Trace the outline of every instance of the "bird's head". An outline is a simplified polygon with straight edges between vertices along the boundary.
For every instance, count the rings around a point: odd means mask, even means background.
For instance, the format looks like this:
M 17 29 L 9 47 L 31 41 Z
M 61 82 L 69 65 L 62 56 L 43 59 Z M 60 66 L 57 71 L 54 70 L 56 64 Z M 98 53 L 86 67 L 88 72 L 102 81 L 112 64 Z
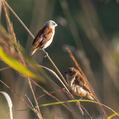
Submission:
M 75 75 L 77 71 L 78 70 L 73 67 L 69 67 L 65 72 L 67 80 L 68 79 L 73 78 Z
M 58 25 L 54 22 L 56 21 L 50 20 L 46 22 L 45 25 L 46 26 L 50 28 L 54 28 Z

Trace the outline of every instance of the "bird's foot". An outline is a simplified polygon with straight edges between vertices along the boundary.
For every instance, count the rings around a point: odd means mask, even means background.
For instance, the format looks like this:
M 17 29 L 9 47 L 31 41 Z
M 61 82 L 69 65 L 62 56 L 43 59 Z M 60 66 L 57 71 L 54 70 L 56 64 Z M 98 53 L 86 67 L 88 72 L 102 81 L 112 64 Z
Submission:
M 44 56 L 45 58 L 48 57 L 48 53 L 44 50 L 42 51 L 46 54 Z

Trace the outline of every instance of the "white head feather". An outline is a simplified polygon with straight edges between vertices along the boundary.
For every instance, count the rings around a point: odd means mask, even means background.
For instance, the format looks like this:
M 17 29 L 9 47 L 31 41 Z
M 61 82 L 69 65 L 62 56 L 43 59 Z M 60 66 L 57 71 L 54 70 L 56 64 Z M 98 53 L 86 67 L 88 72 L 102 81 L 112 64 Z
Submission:
M 58 25 L 52 20 L 50 20 L 46 22 L 45 25 L 46 26 L 50 28 L 54 28 Z

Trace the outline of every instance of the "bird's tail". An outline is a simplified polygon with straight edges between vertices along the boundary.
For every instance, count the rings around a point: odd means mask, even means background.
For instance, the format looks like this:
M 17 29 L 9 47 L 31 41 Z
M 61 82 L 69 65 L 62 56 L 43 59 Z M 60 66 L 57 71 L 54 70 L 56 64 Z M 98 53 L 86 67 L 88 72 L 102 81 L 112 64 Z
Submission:
M 31 54 L 32 57 L 36 52 L 38 49 L 36 48 L 34 49 L 33 50 Z

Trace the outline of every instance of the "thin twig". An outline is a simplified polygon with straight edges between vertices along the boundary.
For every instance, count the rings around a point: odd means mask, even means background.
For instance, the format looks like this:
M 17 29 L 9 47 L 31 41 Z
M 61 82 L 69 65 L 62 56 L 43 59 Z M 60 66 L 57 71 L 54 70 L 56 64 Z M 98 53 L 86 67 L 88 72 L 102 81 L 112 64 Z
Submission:
M 2 67 L 4 68 L 0 68 L 0 71 L 4 71 L 5 70 L 10 69 L 10 67 Z
M 34 36 L 28 28 L 23 22 L 13 9 L 12 9 L 6 1 L 4 1 L 9 10 L 11 11 L 18 20 L 26 30 L 33 39 L 36 38 Z
M 10 88 L 12 87 L 9 87 L 6 83 L 1 80 L 0 81 L 6 88 L 8 88 L 16 97 L 17 95 L 18 99 L 25 103 L 29 109 L 30 108 L 32 110 L 34 109 L 28 104 L 26 102 L 23 97 L 22 99 L 15 91 Z
M 100 104 L 100 101 L 97 97 L 93 89 L 86 76 L 83 72 L 79 65 L 77 61 L 73 55 L 70 49 L 67 47 L 66 49 L 69 54 L 69 55 L 74 63 L 76 64 L 74 65 L 78 68 L 80 76 L 82 76 L 80 77 L 84 79 L 84 80 L 88 85 L 90 89 L 92 94 L 93 94 L 96 101 L 98 102 L 100 109 L 103 113 L 105 118 L 107 117 L 107 115 L 104 109 Z
M 33 109 L 34 107 L 34 106 L 29 97 L 25 94 L 25 96 L 30 104 Z
M 54 75 L 61 83 L 65 88 L 68 93 L 70 97 L 70 98 L 75 99 L 71 92 L 69 90 L 62 81 L 56 73 L 52 70 L 44 66 L 40 65 L 37 66 L 41 67 L 45 69 Z M 79 108 L 82 114 L 84 114 L 83 110 L 81 109 L 83 108 L 86 112 L 87 112 L 85 108 L 82 106 L 81 108 L 81 106 L 80 102 L 76 102 L 76 104 Z
M 15 12 L 9 5 L 5 0 L 5 3 L 6 5 L 9 9 L 14 15 L 22 25 L 33 39 L 35 38 L 35 37 L 28 28 L 23 22 L 20 18 Z M 57 67 L 53 61 L 50 57 L 48 53 L 44 50 L 43 50 L 49 60 L 56 70 L 66 85 L 67 85 L 67 83 L 65 79 Z
M 10 32 L 13 38 L 14 42 L 15 45 L 19 55 L 23 63 L 24 64 L 25 64 L 23 56 L 20 50 L 19 49 L 18 45 L 16 45 L 17 43 L 16 37 L 13 26 L 9 17 L 7 8 L 5 3 L 7 2 L 4 0 L 3 0 L 2 5 L 3 3 L 3 8 L 5 12 L 6 19 L 9 27 Z
M 65 79 L 55 64 L 49 55 L 44 49 L 43 51 L 46 55 L 49 60 L 56 70 L 60 77 L 61 77 L 65 84 L 65 85 L 69 86 L 68 85 Z
M 10 32 L 12 35 L 15 42 L 16 44 L 16 35 L 15 35 L 13 27 L 8 14 L 8 11 L 5 4 L 4 5 L 5 1 L 6 0 L 3 0 L 2 5 L 3 3 L 3 8 L 5 12 L 6 20 L 7 20 L 10 31 Z
M 70 92 L 68 88 L 67 88 L 60 78 L 54 71 L 49 68 L 42 65 L 37 65 L 40 67 L 48 71 L 54 75 L 61 83 L 67 91 L 69 94 Z
M 22 25 L 30 35 L 33 39 L 35 38 L 33 34 L 32 34 L 28 28 L 18 16 L 13 9 L 9 6 L 7 2 L 5 0 L 5 3 L 8 8 L 14 15 Z M 67 81 L 66 83 L 65 79 L 57 67 L 53 61 L 50 57 L 48 53 L 44 50 L 44 52 L 51 63 L 54 67 L 58 73 L 60 77 L 61 77 L 65 84 L 66 85 L 67 85 Z M 81 106 L 79 106 L 82 113 L 83 115 L 83 109 L 82 111 Z M 70 96 L 74 99 L 73 95 L 70 93 Z M 65 87 L 66 87 L 66 86 L 65 85 Z M 80 105 L 80 104 L 79 103 L 79 105 Z
M 2 1 L 4 0 L 0 0 L 0 21 L 1 23 L 1 19 L 2 9 Z
M 84 76 L 84 74 L 78 63 L 74 57 L 69 47 L 64 48 L 66 49 L 66 50 L 69 54 L 76 67 L 77 67 L 80 73 Z
M 34 100 L 36 104 L 37 110 L 35 110 L 36 113 L 39 119 L 43 119 L 42 115 L 41 114 L 39 105 L 37 100 L 32 86 L 31 80 L 28 76 L 28 80 L 31 91 L 33 95 Z
M 5 87 L 6 87 L 14 94 L 18 97 L 18 99 L 26 104 L 28 108 L 32 110 L 38 117 L 39 119 L 43 119 L 41 118 L 40 117 L 39 115 L 40 115 L 38 111 L 33 107 L 30 106 L 24 99 L 25 98 L 22 98 L 13 90 L 5 83 L 1 80 L 0 81 Z
M 33 84 L 38 87 L 46 94 L 51 97 L 57 101 L 61 101 L 60 100 L 50 93 L 45 89 L 36 82 L 37 81 L 32 80 Z M 70 109 L 66 107 L 68 106 L 64 105 L 68 110 Z
M 22 54 L 21 51 L 20 51 L 18 46 L 16 44 L 17 43 L 16 38 L 12 24 L 8 15 L 8 12 L 6 6 L 9 8 L 9 7 L 6 1 L 4 0 L 3 4 L 4 6 L 5 16 L 6 14 L 6 19 L 7 19 L 10 30 L 11 33 L 14 39 L 15 43 L 16 47 L 17 46 L 17 49 L 20 57 L 24 65 L 26 65 L 26 63 L 25 62 Z M 39 119 L 43 119 L 42 114 L 41 116 L 40 108 L 39 108 L 37 100 L 34 92 L 33 89 L 30 79 L 28 77 L 28 82 L 32 93 L 37 107 L 37 111 L 36 108 L 34 111 L 37 115 Z M 4 3 L 5 3 L 6 4 L 4 4 Z
M 62 101 L 60 100 L 56 97 L 50 93 L 36 82 L 37 81 L 31 80 L 35 86 L 39 87 L 44 93 L 52 98 L 58 102 Z M 78 115 L 78 119 L 79 118 L 78 114 L 77 116 L 76 113 L 73 109 L 68 107 L 66 104 L 62 104 L 65 108 L 75 116 L 77 117 Z

